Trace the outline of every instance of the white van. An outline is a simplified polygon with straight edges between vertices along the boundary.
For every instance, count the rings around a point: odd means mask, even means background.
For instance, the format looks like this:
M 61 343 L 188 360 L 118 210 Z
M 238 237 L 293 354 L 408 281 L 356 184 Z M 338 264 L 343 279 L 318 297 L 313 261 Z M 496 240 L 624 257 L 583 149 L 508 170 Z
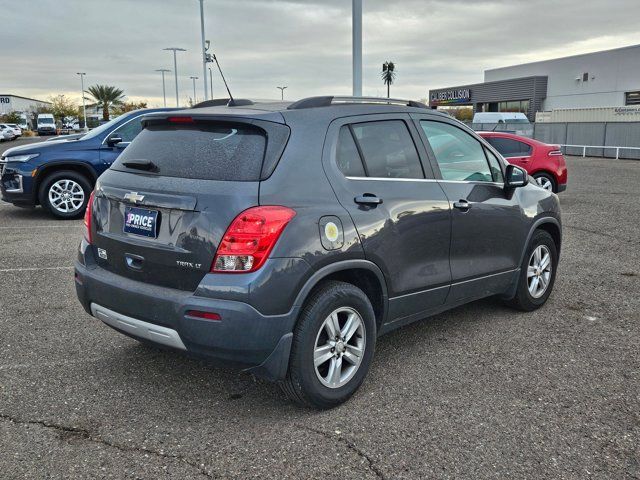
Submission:
M 476 124 L 476 123 L 480 124 L 515 123 L 528 124 L 530 123 L 526 115 L 520 112 L 477 112 L 473 118 L 472 123 Z
M 56 135 L 56 126 L 54 116 L 51 114 L 38 114 L 37 119 L 37 129 L 38 135 Z

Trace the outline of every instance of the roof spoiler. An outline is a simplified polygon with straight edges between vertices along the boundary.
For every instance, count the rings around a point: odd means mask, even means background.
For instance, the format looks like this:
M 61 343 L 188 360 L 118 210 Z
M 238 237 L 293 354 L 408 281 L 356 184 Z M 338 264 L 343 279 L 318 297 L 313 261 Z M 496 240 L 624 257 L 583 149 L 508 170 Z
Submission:
M 201 108 L 221 106 L 226 106 L 230 107 L 243 106 L 254 105 L 253 101 L 246 99 L 237 99 L 221 98 L 217 99 L 209 100 L 198 103 L 190 108 Z

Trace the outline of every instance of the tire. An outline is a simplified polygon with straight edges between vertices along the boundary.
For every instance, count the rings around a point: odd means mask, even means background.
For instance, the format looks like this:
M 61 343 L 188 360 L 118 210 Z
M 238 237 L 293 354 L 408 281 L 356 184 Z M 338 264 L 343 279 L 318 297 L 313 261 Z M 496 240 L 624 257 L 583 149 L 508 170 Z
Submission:
M 90 181 L 83 175 L 74 171 L 57 171 L 47 176 L 42 182 L 39 189 L 39 200 L 41 205 L 53 216 L 60 219 L 74 219 L 83 217 L 92 188 Z M 52 203 L 51 196 L 58 196 L 67 194 L 62 192 L 70 192 L 69 201 L 59 206 Z M 65 190 L 65 181 L 68 186 L 68 190 Z M 63 211 L 66 207 L 67 211 Z
M 302 310 L 294 332 L 288 372 L 285 380 L 280 383 L 281 388 L 291 400 L 304 406 L 320 409 L 326 409 L 336 407 L 349 399 L 362 383 L 368 372 L 373 358 L 377 333 L 374 311 L 368 298 L 363 291 L 351 284 L 337 281 L 331 281 L 324 284 L 312 294 Z M 344 342 L 337 342 L 329 338 L 328 332 L 331 327 L 331 316 L 337 311 L 338 325 L 344 334 L 349 318 L 353 318 L 352 325 L 362 325 Z M 321 354 L 332 356 L 316 367 L 313 356 Z M 342 372 L 342 376 L 336 375 L 332 377 L 331 372 L 332 365 L 334 371 Z M 360 346 L 362 350 L 361 356 L 353 356 Z M 360 358 L 356 367 L 350 359 Z M 335 344 L 333 351 L 329 349 L 331 342 Z M 342 365 L 338 371 L 334 366 L 338 364 Z M 331 379 L 337 381 L 330 387 Z
M 555 180 L 552 175 L 545 173 L 538 173 L 532 176 L 538 185 L 542 188 L 552 191 L 553 193 L 557 193 L 557 184 Z
M 524 311 L 533 311 L 545 304 L 553 289 L 557 270 L 558 260 L 557 248 L 553 239 L 550 234 L 542 230 L 536 230 L 531 239 L 522 263 L 515 296 L 505 301 L 506 304 L 514 308 Z M 546 253 L 550 258 L 550 271 L 548 277 L 545 269 L 536 268 L 538 272 L 529 277 L 529 267 L 531 263 L 537 263 L 534 258 L 534 253 L 537 250 L 542 253 L 542 259 Z M 538 287 L 542 280 L 546 279 L 546 288 L 542 291 L 534 291 L 535 296 L 530 289 L 534 277 L 538 277 Z M 532 282 L 528 281 L 531 277 Z

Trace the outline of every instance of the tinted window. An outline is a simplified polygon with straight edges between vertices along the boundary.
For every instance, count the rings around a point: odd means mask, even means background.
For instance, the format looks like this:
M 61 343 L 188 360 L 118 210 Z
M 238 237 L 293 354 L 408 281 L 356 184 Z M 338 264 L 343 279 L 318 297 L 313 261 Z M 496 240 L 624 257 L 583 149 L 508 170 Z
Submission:
M 130 142 L 140 133 L 142 129 L 141 118 L 136 118 L 116 129 L 112 134 L 116 133 L 121 136 L 123 142 Z
M 356 124 L 352 126 L 356 138 L 362 152 L 369 177 L 398 178 L 424 178 L 424 176 L 416 148 L 405 123 L 399 120 L 372 122 Z
M 345 176 L 360 177 L 365 176 L 365 173 L 361 159 L 354 140 L 348 126 L 343 126 L 340 130 L 337 147 L 336 156 L 336 160 L 339 168 Z
M 484 152 L 484 148 L 480 142 L 469 134 L 461 129 L 449 124 L 431 121 L 421 121 L 421 125 L 432 149 L 444 180 L 467 181 L 483 181 L 492 182 L 493 178 Z
M 485 152 L 488 160 L 494 183 L 495 182 L 504 183 L 504 177 L 502 171 L 501 164 L 497 157 L 492 153 L 489 149 L 485 148 Z
M 244 125 L 210 123 L 198 125 L 151 125 L 144 129 L 124 151 L 113 165 L 113 169 L 139 173 L 139 170 L 128 169 L 123 163 L 132 160 L 151 160 L 156 167 L 155 175 L 214 180 L 241 181 L 259 181 L 266 145 L 266 138 L 262 130 Z
M 498 152 L 505 157 L 530 156 L 532 148 L 528 144 L 511 139 L 496 137 L 489 137 L 486 139 Z

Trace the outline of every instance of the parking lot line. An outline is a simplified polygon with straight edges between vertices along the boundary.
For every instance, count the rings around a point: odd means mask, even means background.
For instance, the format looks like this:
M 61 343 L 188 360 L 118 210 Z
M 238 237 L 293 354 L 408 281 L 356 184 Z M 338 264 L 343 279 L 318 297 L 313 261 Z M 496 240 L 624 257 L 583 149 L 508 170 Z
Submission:
M 20 226 L 4 227 L 0 227 L 0 230 L 16 230 L 27 229 L 48 228 L 80 228 L 84 226 L 82 225 L 70 225 L 72 226 L 66 225 L 37 225 L 33 226 Z

